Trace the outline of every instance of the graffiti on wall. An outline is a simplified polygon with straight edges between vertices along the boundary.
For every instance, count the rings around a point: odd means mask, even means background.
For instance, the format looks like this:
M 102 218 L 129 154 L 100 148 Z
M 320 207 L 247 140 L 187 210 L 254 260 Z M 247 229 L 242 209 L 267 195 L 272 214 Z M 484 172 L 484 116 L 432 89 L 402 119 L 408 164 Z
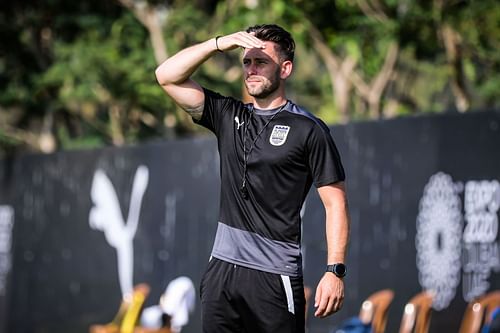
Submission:
M 461 279 L 462 283 L 463 300 L 469 301 L 485 293 L 491 287 L 488 281 L 492 271 L 500 271 L 498 235 L 498 212 L 500 205 L 500 184 L 497 180 L 468 181 L 464 184 L 460 182 L 453 182 L 452 176 L 439 172 L 431 177 L 424 189 L 423 195 L 420 201 L 416 235 L 417 265 L 420 285 L 427 290 L 432 290 L 436 293 L 433 307 L 437 310 L 446 309 L 456 295 L 456 291 Z M 462 192 L 464 200 L 462 205 L 461 196 Z

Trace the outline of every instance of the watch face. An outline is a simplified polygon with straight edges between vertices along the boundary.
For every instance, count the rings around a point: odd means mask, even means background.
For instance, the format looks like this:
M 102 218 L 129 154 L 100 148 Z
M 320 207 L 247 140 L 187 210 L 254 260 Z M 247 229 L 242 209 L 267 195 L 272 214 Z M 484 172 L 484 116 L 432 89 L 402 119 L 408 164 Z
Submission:
M 327 266 L 327 271 L 332 273 L 339 277 L 344 277 L 346 274 L 346 266 L 342 263 L 336 263 L 338 264 L 328 265 Z
M 335 264 L 334 267 L 334 273 L 339 276 L 344 276 L 346 272 L 346 266 L 343 264 Z

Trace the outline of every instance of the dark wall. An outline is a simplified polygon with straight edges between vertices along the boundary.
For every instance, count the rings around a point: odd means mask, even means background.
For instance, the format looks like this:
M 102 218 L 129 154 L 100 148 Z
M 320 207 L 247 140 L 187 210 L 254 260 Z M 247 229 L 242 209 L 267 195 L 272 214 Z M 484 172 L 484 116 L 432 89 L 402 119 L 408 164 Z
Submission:
M 107 322 L 114 316 L 121 299 L 116 250 L 109 243 L 104 232 L 89 225 L 89 213 L 94 205 L 91 191 L 96 170 L 102 170 L 111 182 L 118 201 L 122 220 L 126 221 L 131 206 L 133 182 L 137 168 L 142 165 L 147 167 L 149 178 L 142 200 L 137 230 L 133 237 L 133 283 L 147 282 L 152 288 L 146 305 L 156 304 L 169 281 L 182 274 L 190 277 L 197 287 L 209 257 L 216 225 L 218 208 L 219 170 L 216 142 L 212 137 L 120 148 L 26 156 L 0 162 L 0 207 L 11 207 L 14 213 L 10 252 L 12 267 L 3 269 L 8 286 L 0 299 L 0 332 L 87 332 L 89 324 Z M 309 332 L 327 332 L 346 318 L 357 314 L 364 298 L 378 289 L 391 288 L 396 292 L 389 316 L 388 331 L 397 331 L 404 305 L 413 295 L 430 286 L 441 289 L 440 304 L 433 314 L 431 332 L 457 332 L 466 303 L 464 296 L 500 288 L 497 232 L 492 242 L 479 237 L 474 244 L 461 239 L 464 231 L 476 212 L 469 203 L 492 199 L 487 212 L 498 226 L 495 193 L 473 191 L 475 187 L 496 188 L 500 175 L 500 112 L 477 112 L 464 115 L 452 114 L 356 124 L 333 127 L 332 132 L 341 153 L 346 171 L 352 225 L 346 282 L 346 302 L 341 312 L 325 320 L 316 319 L 309 308 Z M 306 284 L 314 288 L 325 269 L 324 211 L 314 188 L 305 205 L 303 243 Z M 467 264 L 472 247 L 491 249 L 489 259 Z M 198 303 L 185 332 L 200 332 L 200 312 Z M 418 248 L 417 229 L 430 246 Z M 466 278 L 484 282 L 472 287 L 461 282 Z M 427 184 L 427 197 L 432 196 L 431 206 L 422 204 Z M 470 267 L 481 269 L 480 277 Z M 441 266 L 453 268 L 446 270 L 434 269 Z

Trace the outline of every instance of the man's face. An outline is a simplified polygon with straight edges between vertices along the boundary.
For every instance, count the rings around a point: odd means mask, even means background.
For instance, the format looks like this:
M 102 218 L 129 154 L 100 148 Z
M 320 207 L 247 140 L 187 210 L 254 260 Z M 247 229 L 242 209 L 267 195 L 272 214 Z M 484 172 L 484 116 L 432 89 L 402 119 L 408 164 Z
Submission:
M 243 59 L 243 66 L 245 81 L 245 85 L 250 95 L 256 98 L 265 98 L 274 92 L 279 88 L 281 81 L 281 66 L 282 62 L 276 49 L 278 46 L 273 42 L 265 41 L 265 49 L 259 49 L 253 48 L 244 50 Z

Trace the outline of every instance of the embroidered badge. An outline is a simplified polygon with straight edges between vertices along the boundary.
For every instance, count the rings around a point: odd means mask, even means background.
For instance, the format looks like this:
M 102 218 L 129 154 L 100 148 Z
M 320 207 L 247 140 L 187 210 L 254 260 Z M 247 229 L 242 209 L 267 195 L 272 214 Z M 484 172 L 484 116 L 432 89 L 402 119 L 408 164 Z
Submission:
M 287 136 L 290 130 L 290 126 L 279 125 L 275 125 L 270 136 L 269 141 L 272 145 L 276 146 L 280 146 L 284 144 L 287 138 Z

